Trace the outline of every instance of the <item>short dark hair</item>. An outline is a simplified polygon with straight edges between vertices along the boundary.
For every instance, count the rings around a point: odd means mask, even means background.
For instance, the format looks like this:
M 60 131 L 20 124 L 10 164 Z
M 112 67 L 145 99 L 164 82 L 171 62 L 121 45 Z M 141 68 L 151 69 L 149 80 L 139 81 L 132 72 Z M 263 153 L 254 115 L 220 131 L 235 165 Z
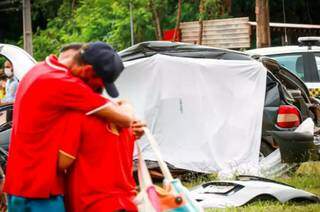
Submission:
M 84 65 L 89 64 L 83 59 L 82 55 L 87 48 L 88 48 L 88 44 L 84 44 L 86 43 L 82 44 L 80 48 L 78 49 L 73 49 L 75 50 L 79 50 L 74 56 L 73 58 L 78 65 Z M 70 47 L 69 49 L 71 49 Z
M 82 57 L 82 56 L 80 51 L 76 53 L 73 57 L 73 58 L 76 63 L 76 64 L 81 65 L 87 65 L 87 64 Z
M 79 50 L 83 47 L 84 43 L 69 43 L 71 44 L 67 44 L 61 47 L 63 48 L 60 49 L 60 53 L 63 52 L 64 52 L 71 49 L 74 50 Z
M 60 53 L 62 53 L 69 50 L 74 50 L 79 51 L 73 56 L 75 57 L 73 57 L 77 64 L 80 65 L 84 65 L 85 63 L 81 57 L 81 55 L 80 50 L 86 46 L 85 43 L 69 43 L 71 44 L 67 44 L 61 47 L 63 48 L 60 49 Z

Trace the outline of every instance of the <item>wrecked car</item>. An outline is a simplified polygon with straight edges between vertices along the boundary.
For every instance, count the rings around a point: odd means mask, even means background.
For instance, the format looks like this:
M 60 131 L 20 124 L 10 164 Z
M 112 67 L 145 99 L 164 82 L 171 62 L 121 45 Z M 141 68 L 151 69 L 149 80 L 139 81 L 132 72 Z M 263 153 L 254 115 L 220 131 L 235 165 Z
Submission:
M 292 131 L 302 123 L 306 118 L 311 117 L 317 125 L 320 119 L 319 106 L 319 101 L 309 95 L 308 89 L 301 79 L 281 65 L 275 60 L 265 57 L 256 57 L 254 59 L 262 63 L 268 69 L 266 86 L 265 99 L 263 114 L 262 135 L 261 139 L 260 156 L 265 157 L 279 146 L 270 135 L 270 131 Z M 133 46 L 120 52 L 120 54 L 124 62 L 132 61 L 144 58 L 150 57 L 156 54 L 160 54 L 178 57 L 214 59 L 223 60 L 227 62 L 229 60 L 252 60 L 249 55 L 241 52 L 197 45 L 173 42 L 161 41 L 153 41 L 149 42 L 144 42 Z

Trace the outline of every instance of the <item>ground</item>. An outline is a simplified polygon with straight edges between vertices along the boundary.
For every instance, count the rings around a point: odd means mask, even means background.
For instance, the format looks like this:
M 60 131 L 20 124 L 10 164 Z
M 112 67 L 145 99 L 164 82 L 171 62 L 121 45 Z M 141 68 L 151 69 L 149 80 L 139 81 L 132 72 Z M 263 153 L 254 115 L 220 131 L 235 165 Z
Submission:
M 276 180 L 293 186 L 300 189 L 311 192 L 319 196 L 320 196 L 320 162 L 308 162 L 300 165 L 298 169 L 291 173 L 288 173 L 288 175 L 275 179 Z M 289 203 L 283 204 L 276 201 L 259 201 L 245 206 L 236 208 L 220 209 L 207 209 L 206 212 L 211 212 L 215 211 L 220 212 L 220 211 L 227 212 L 239 211 L 252 212 L 260 212 L 264 211 L 271 212 L 287 212 L 291 211 L 300 212 L 320 212 L 320 204 L 294 203 Z M 198 178 L 187 184 L 188 187 L 191 187 L 209 179 Z

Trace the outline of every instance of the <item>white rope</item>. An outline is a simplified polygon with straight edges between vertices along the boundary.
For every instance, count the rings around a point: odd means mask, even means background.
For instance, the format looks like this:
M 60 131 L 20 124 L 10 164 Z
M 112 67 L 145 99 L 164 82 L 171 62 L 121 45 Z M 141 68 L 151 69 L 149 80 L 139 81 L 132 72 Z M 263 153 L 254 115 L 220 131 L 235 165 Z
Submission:
M 173 178 L 171 174 L 167 165 L 162 158 L 159 148 L 159 147 L 155 139 L 148 128 L 144 127 L 143 129 L 148 139 L 152 149 L 154 152 L 158 162 L 161 170 L 166 180 L 171 181 L 173 181 Z

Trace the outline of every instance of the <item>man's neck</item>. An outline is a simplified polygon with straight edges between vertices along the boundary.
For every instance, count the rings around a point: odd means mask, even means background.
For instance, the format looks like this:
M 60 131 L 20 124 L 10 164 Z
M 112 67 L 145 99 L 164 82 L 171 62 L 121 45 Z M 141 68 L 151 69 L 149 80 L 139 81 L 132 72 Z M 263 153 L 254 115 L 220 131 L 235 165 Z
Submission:
M 72 58 L 58 58 L 58 62 L 63 65 L 67 67 L 69 70 L 72 66 L 73 62 Z
M 73 59 L 75 54 L 79 51 L 77 50 L 72 49 L 68 50 L 64 52 L 60 53 L 59 57 L 58 58 L 59 63 L 63 64 L 64 65 L 70 69 L 74 64 L 74 59 Z

